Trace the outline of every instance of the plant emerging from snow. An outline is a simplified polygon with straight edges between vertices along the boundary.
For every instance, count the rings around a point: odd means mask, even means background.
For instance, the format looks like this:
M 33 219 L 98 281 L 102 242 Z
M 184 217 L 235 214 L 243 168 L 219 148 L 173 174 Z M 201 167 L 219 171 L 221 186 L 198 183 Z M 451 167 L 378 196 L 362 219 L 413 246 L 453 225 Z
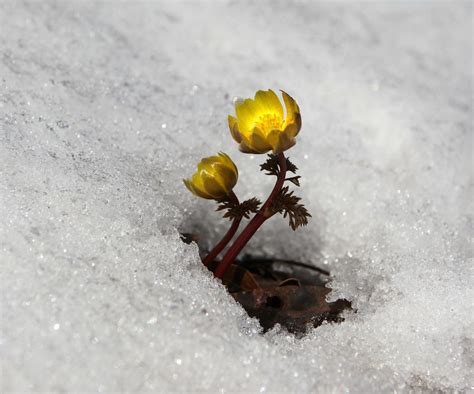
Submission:
M 255 197 L 241 203 L 232 190 L 238 180 L 238 170 L 230 157 L 223 153 L 203 159 L 198 165 L 197 171 L 190 179 L 184 180 L 186 187 L 194 194 L 203 198 L 216 200 L 219 204 L 217 209 L 225 211 L 224 216 L 232 220 L 231 227 L 221 240 L 204 259 L 203 263 L 207 266 L 213 262 L 235 235 L 243 218 L 249 218 L 251 213 L 255 213 L 253 217 L 226 252 L 214 271 L 216 277 L 221 278 L 250 239 L 264 222 L 277 213 L 289 218 L 289 225 L 293 230 L 306 224 L 310 215 L 297 196 L 284 185 L 287 180 L 299 187 L 299 176 L 286 177 L 288 171 L 296 175 L 297 167 L 285 157 L 284 152 L 296 143 L 295 138 L 301 128 L 301 117 L 299 108 L 295 100 L 282 90 L 282 95 L 286 110 L 286 118 L 280 99 L 272 90 L 265 91 L 259 90 L 253 99 L 238 101 L 235 108 L 237 117 L 228 116 L 230 132 L 242 152 L 262 154 L 271 151 L 267 160 L 259 167 L 269 175 L 276 176 L 276 182 L 268 198 L 263 204 Z

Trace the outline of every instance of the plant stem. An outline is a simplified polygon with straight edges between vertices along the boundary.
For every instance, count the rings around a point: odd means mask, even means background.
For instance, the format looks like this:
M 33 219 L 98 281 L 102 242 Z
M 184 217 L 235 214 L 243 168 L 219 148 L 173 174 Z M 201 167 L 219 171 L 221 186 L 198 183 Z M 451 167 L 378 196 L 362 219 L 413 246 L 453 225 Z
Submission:
M 278 154 L 279 172 L 276 182 L 272 191 L 262 207 L 256 215 L 252 219 L 247 226 L 238 237 L 229 249 L 215 270 L 214 275 L 219 278 L 222 278 L 229 267 L 243 248 L 263 223 L 275 213 L 271 211 L 271 206 L 274 200 L 278 195 L 285 181 L 286 172 L 287 168 L 286 163 L 286 159 L 283 152 Z
M 227 232 L 221 240 L 208 254 L 203 260 L 203 264 L 208 267 L 225 247 L 235 234 L 240 224 L 242 217 L 236 217 L 233 221 L 231 226 Z M 228 196 L 230 201 L 235 202 L 233 203 L 239 204 L 239 200 L 233 191 L 231 191 Z

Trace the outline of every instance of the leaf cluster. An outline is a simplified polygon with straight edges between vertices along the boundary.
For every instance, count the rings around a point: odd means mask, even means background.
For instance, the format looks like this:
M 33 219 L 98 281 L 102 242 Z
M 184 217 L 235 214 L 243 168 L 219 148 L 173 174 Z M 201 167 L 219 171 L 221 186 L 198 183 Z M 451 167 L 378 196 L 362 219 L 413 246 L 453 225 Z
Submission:
M 261 171 L 266 171 L 266 175 L 273 175 L 278 176 L 280 172 L 278 160 L 278 156 L 277 156 L 273 154 L 268 154 L 268 158 L 264 163 L 260 165 Z M 287 171 L 291 172 L 295 174 L 298 168 L 288 159 L 290 158 L 286 158 L 286 161 Z
M 248 219 L 250 217 L 250 213 L 256 213 L 258 210 L 261 203 L 257 198 L 252 198 L 240 203 L 228 200 L 220 202 L 216 210 L 219 211 L 225 210 L 223 217 L 232 220 L 236 218 L 243 217 Z
M 298 227 L 307 225 L 308 219 L 311 215 L 304 206 L 301 202 L 300 204 L 301 198 L 293 194 L 295 191 L 290 191 L 288 186 L 284 186 L 281 190 L 279 194 L 272 205 L 272 209 L 273 209 L 275 213 L 282 213 L 285 219 L 288 215 L 289 221 L 289 226 L 295 231 Z

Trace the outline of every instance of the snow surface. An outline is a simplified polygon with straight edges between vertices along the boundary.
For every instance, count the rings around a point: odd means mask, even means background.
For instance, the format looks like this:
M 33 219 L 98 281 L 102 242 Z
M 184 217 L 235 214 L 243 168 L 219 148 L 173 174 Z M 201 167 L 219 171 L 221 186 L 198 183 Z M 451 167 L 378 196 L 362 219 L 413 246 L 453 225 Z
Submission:
M 201 2 L 165 3 L 0 2 L 0 248 L 2 295 L 1 324 L 1 391 L 104 392 L 124 391 L 295 392 L 395 392 L 445 390 L 469 391 L 473 384 L 473 362 L 472 181 L 472 3 L 401 3 Z M 293 233 L 283 219 L 277 218 L 259 232 L 246 250 L 251 253 L 292 258 L 328 267 L 334 275 L 332 298 L 348 297 L 359 311 L 347 314 L 344 324 L 321 326 L 300 340 L 277 328 L 266 335 L 200 264 L 197 245 L 183 245 L 177 231 L 200 232 L 204 245 L 215 242 L 228 224 L 213 211 L 213 203 L 195 198 L 181 184 L 200 158 L 224 149 L 240 167 L 240 181 L 236 190 L 242 198 L 267 194 L 273 181 L 256 170 L 264 157 L 240 154 L 225 124 L 235 96 L 247 97 L 264 88 L 284 89 L 299 101 L 304 123 L 296 146 L 288 152 L 304 176 L 300 193 L 314 217 L 307 228 Z

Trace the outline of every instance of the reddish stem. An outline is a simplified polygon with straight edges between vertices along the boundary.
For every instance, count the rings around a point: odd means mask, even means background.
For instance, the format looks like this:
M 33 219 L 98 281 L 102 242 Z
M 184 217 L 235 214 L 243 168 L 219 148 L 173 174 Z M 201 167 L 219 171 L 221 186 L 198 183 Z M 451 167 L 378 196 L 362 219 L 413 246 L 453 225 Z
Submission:
M 270 208 L 272 203 L 279 193 L 285 181 L 286 172 L 287 168 L 286 163 L 286 159 L 283 152 L 278 154 L 278 159 L 280 171 L 278 175 L 277 180 L 273 189 L 266 201 L 260 210 L 252 219 L 247 226 L 238 237 L 229 249 L 215 270 L 214 275 L 218 278 L 222 278 L 229 267 L 243 248 L 263 223 L 275 213 Z
M 230 228 L 221 240 L 209 253 L 203 260 L 203 265 L 207 266 L 213 262 L 214 260 L 225 247 L 235 234 L 240 224 L 242 217 L 236 217 L 233 221 Z M 230 201 L 235 202 L 233 203 L 239 204 L 239 200 L 233 191 L 231 191 L 228 196 Z

